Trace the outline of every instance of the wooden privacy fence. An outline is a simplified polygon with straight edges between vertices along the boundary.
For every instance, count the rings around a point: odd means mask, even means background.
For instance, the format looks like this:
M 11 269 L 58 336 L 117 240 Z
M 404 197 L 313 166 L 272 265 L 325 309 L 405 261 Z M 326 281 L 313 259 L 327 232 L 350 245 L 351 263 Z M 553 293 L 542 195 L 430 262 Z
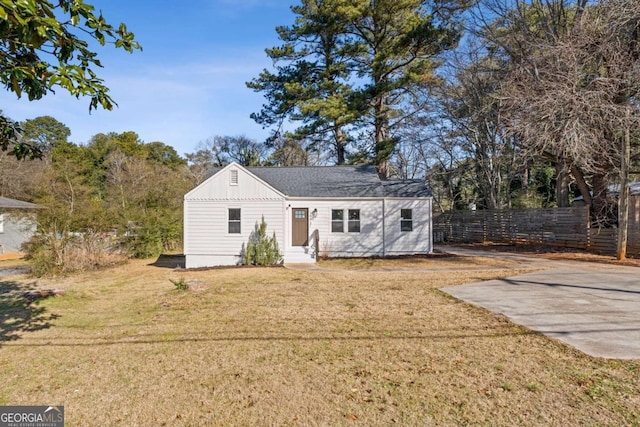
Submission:
M 573 207 L 567 208 L 512 210 L 494 210 L 460 211 L 445 213 L 435 217 L 433 223 L 434 243 L 481 243 L 488 242 L 518 244 L 540 244 L 582 249 L 608 254 L 615 254 L 617 243 L 617 229 L 590 228 L 589 211 L 587 207 Z M 640 198 L 634 197 L 631 204 L 627 253 L 640 255 Z

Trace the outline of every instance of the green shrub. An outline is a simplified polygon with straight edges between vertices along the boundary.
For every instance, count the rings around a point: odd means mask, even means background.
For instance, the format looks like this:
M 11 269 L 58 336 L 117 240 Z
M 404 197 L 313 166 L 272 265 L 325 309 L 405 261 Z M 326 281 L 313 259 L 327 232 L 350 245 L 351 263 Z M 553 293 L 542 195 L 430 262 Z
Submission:
M 130 227 L 127 231 L 126 241 L 126 245 L 132 257 L 141 259 L 155 257 L 166 251 L 172 251 L 181 246 L 182 228 L 182 222 L 169 222 L 165 220 L 161 221 L 156 218 L 148 218 L 139 225 Z
M 189 289 L 188 283 L 187 283 L 186 279 L 182 277 L 176 280 L 172 279 L 169 279 L 171 283 L 173 283 L 177 290 L 181 291 L 185 291 Z
M 244 263 L 260 266 L 276 265 L 280 263 L 282 259 L 275 233 L 270 237 L 267 236 L 267 225 L 263 216 L 261 223 L 256 225 L 254 232 L 252 232 L 247 243 L 244 256 Z

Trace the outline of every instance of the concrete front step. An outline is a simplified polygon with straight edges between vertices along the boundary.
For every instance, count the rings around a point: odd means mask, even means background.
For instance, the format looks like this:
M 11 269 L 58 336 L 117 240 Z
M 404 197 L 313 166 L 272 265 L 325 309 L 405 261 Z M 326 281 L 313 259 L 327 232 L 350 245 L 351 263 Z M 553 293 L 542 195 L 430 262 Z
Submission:
M 305 252 L 302 248 L 298 251 L 292 252 L 290 251 L 285 254 L 284 259 L 285 263 L 315 263 L 316 261 L 312 254 Z

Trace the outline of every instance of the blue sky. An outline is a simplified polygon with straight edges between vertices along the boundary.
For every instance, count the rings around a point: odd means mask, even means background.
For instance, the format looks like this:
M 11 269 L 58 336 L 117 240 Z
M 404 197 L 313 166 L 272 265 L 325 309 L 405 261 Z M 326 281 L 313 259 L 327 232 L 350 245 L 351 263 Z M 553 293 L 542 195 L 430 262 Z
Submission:
M 296 0 L 85 0 L 102 11 L 106 19 L 115 26 L 124 21 L 144 48 L 132 54 L 109 46 L 99 47 L 97 51 L 104 67 L 99 72 L 119 106 L 112 111 L 99 110 L 88 113 L 89 99 L 74 99 L 60 89 L 39 101 L 17 100 L 14 93 L 0 90 L 0 107 L 7 116 L 19 121 L 45 115 L 51 115 L 71 129 L 71 142 L 84 143 L 97 133 L 135 131 L 144 142 L 161 141 L 172 146 L 181 154 L 193 152 L 198 143 L 216 135 L 244 135 L 262 141 L 269 133 L 249 118 L 250 113 L 259 111 L 265 98 L 245 87 L 245 82 L 257 76 L 263 69 L 272 66 L 263 49 L 280 44 L 274 28 L 279 25 L 290 25 L 294 19 L 289 7 Z

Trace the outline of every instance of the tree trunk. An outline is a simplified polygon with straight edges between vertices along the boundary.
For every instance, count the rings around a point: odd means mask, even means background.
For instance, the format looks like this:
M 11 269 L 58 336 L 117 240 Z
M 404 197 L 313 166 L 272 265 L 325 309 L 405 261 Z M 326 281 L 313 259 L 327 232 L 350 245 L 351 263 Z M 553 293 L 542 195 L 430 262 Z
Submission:
M 629 176 L 628 169 L 630 158 L 630 134 L 629 127 L 627 124 L 625 135 L 622 139 L 620 176 L 621 182 L 619 196 L 618 225 L 618 238 L 616 255 L 618 260 L 626 260 L 628 233 L 629 199 L 629 192 L 628 180 Z M 627 109 L 627 117 L 629 113 L 629 109 Z
M 556 172 L 556 199 L 558 208 L 566 207 L 570 207 L 569 198 L 569 176 L 565 162 L 561 160 L 557 160 L 555 164 Z
M 487 209 L 492 210 L 500 208 L 501 175 L 500 166 L 493 156 L 490 153 L 495 151 L 490 149 L 486 144 L 478 143 L 474 153 L 475 159 L 475 174 L 477 178 L 477 183 L 480 199 L 484 201 L 483 206 Z
M 390 161 L 388 160 L 380 160 L 378 163 L 377 168 L 378 174 L 380 178 L 380 179 L 385 181 L 388 180 L 391 175 L 391 170 Z
M 587 184 L 581 171 L 573 164 L 570 169 L 572 175 L 576 181 L 576 183 L 586 205 L 587 206 L 591 207 L 592 201 L 590 190 Z
M 529 190 L 530 170 L 527 162 L 522 172 L 522 180 L 521 184 L 522 188 L 525 192 Z
M 390 158 L 393 151 L 393 141 L 390 140 L 389 131 L 389 120 L 386 102 L 386 97 L 383 95 L 379 95 L 375 98 L 374 105 L 375 147 L 375 159 L 379 176 L 383 180 L 388 180 L 391 175 L 391 169 Z
M 345 137 L 341 127 L 338 125 L 334 125 L 335 148 L 337 160 L 337 165 L 341 165 L 345 164 Z
M 607 173 L 598 173 L 593 176 L 592 182 L 593 186 L 592 207 L 592 211 L 591 220 L 593 225 L 607 228 L 611 226 L 611 216 L 608 192 L 608 185 L 609 181 Z

